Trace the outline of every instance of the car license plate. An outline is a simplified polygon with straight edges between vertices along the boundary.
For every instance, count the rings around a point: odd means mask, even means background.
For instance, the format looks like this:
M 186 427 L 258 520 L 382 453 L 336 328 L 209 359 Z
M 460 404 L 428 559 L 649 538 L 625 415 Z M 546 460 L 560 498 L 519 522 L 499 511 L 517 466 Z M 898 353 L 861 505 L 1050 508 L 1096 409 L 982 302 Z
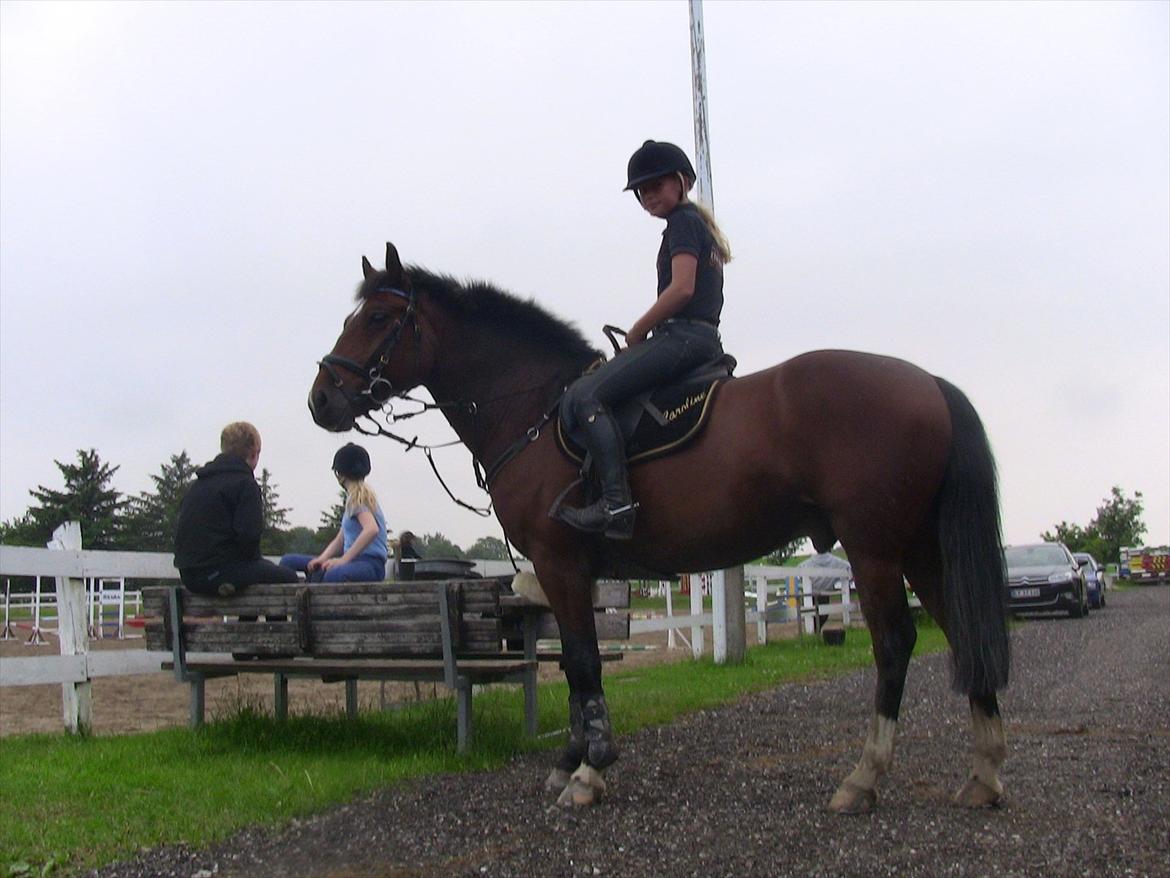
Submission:
M 1017 588 L 1012 590 L 1012 597 L 1021 599 L 1034 598 L 1038 598 L 1040 595 L 1040 588 Z

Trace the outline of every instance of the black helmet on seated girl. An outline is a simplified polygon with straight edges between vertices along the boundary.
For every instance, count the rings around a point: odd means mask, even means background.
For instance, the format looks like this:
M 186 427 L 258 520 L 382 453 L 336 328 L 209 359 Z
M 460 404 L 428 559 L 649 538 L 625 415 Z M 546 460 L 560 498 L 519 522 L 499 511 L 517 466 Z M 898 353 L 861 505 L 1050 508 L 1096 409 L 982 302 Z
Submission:
M 686 179 L 685 190 L 689 191 L 696 179 L 696 174 L 685 152 L 679 147 L 671 143 L 648 140 L 630 157 L 627 173 L 628 181 L 623 191 L 636 190 L 639 185 L 657 178 L 678 173 Z
M 348 443 L 337 451 L 334 457 L 332 468 L 334 472 L 343 477 L 351 479 L 364 479 L 371 471 L 370 457 L 364 448 L 354 443 Z

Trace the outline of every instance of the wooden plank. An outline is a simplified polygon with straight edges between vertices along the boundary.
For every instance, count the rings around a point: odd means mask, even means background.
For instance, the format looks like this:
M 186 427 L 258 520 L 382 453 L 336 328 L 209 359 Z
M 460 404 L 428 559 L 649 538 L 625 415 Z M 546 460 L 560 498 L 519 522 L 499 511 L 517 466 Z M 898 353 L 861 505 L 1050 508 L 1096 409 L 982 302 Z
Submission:
M 335 677 L 340 681 L 346 679 L 371 679 L 402 680 L 421 679 L 439 681 L 443 679 L 444 668 L 441 660 L 412 659 L 390 661 L 377 659 L 345 660 L 317 659 L 313 660 L 277 661 L 259 659 L 245 662 L 191 662 L 188 669 L 210 676 L 224 676 L 236 674 L 279 673 L 290 676 Z M 473 659 L 459 662 L 459 672 L 474 682 L 486 682 L 517 676 L 535 666 L 535 662 L 523 660 Z M 165 663 L 164 670 L 171 664 Z
M 600 612 L 594 614 L 598 640 L 629 639 L 629 626 L 630 622 L 628 613 L 609 613 Z M 543 639 L 559 639 L 560 633 L 554 616 L 549 612 L 541 615 L 537 621 L 537 637 Z
M 295 623 L 251 623 L 230 622 L 185 625 L 189 653 L 245 651 L 254 643 L 263 643 L 270 647 L 298 653 L 304 652 L 300 631 Z M 314 644 L 328 643 L 332 651 L 346 648 L 346 644 L 367 642 L 379 644 L 383 648 L 420 648 L 437 650 L 442 646 L 437 621 L 432 628 L 422 629 L 407 627 L 397 631 L 384 628 L 361 632 L 353 631 L 346 624 L 330 623 L 316 623 L 312 629 L 311 639 Z M 499 651 L 502 638 L 499 619 L 465 620 L 462 626 L 462 648 L 480 652 L 488 650 Z M 162 622 L 146 625 L 146 647 L 152 651 L 168 651 Z M 286 626 L 260 629 L 252 626 Z
M 630 584 L 625 581 L 602 580 L 595 583 L 593 589 L 593 604 L 596 609 L 627 609 L 630 605 Z M 519 595 L 510 592 L 501 595 L 498 602 L 501 612 L 515 611 L 527 608 L 541 606 Z
M 453 580 L 418 584 L 360 583 L 319 584 L 281 584 L 249 586 L 231 599 L 185 593 L 188 615 L 290 615 L 296 610 L 299 590 L 309 588 L 315 616 L 360 617 L 382 609 L 404 607 L 432 608 L 438 605 L 437 589 L 457 582 L 463 595 L 462 606 L 465 613 L 497 614 L 500 584 L 493 582 Z M 161 616 L 164 610 L 166 589 L 150 588 L 143 590 L 144 614 L 148 616 Z

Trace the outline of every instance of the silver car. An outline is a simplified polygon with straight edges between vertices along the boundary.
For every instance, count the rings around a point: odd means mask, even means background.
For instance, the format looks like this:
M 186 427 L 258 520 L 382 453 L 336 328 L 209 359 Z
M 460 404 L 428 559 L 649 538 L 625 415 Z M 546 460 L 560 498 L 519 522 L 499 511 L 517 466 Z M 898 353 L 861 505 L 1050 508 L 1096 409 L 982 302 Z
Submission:
M 1085 617 L 1089 611 L 1088 592 L 1083 569 L 1063 543 L 1038 543 L 1026 545 L 1004 547 L 1004 554 L 1008 577 L 1008 606 L 1013 613 L 1032 612 L 1065 611 L 1073 618 Z

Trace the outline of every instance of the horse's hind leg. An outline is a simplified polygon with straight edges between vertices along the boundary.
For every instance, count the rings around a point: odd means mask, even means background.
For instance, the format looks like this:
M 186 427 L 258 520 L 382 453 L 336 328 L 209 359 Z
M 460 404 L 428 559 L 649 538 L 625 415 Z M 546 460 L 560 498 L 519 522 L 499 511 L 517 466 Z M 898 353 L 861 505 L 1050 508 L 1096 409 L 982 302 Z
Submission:
M 965 783 L 954 796 L 954 801 L 961 806 L 972 808 L 988 807 L 999 804 L 1003 794 L 1003 788 L 999 778 L 999 771 L 1007 755 L 1006 737 L 995 693 L 969 696 L 975 747 L 971 771 Z
M 907 670 L 916 638 L 916 629 L 908 607 L 900 563 L 855 561 L 853 567 L 862 608 L 872 637 L 874 655 L 878 673 L 873 720 L 860 760 L 852 772 L 842 783 L 830 801 L 829 808 L 844 815 L 870 812 L 875 803 L 877 783 L 892 763 L 899 712 Z
M 1004 792 L 998 773 L 1008 755 L 1006 737 L 996 695 L 992 692 L 988 694 L 973 694 L 969 697 L 974 743 L 971 771 L 965 783 L 954 795 L 954 801 L 961 806 L 975 808 L 997 805 Z M 919 562 L 908 564 L 908 575 L 912 586 L 924 608 L 945 632 L 948 630 L 942 595 L 943 582 L 940 562 L 935 551 Z

